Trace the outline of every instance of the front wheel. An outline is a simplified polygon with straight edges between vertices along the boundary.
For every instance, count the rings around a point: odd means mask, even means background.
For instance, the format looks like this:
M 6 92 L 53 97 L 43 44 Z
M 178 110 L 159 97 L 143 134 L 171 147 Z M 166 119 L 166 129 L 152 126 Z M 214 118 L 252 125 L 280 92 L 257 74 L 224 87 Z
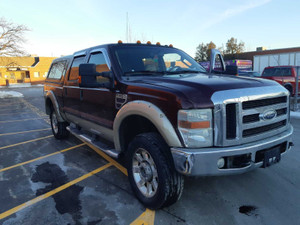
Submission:
M 128 160 L 128 175 L 131 186 L 138 199 L 147 207 L 151 209 L 158 209 L 175 203 L 181 196 L 183 189 L 184 179 L 175 169 L 171 154 L 169 148 L 159 134 L 155 133 L 145 133 L 143 134 L 137 135 L 129 145 Z
M 52 110 L 50 116 L 50 120 L 51 124 L 52 132 L 55 137 L 55 138 L 60 139 L 66 138 L 69 135 L 69 131 L 65 128 L 69 125 L 68 124 L 67 122 L 59 122 L 55 110 Z

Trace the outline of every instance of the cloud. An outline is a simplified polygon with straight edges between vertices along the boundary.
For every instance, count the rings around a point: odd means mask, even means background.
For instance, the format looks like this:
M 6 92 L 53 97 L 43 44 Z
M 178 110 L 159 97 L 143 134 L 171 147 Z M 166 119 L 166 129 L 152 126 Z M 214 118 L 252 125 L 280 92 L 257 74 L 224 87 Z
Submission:
M 240 5 L 227 9 L 224 11 L 214 16 L 210 16 L 212 17 L 205 23 L 200 25 L 200 27 L 197 27 L 199 28 L 197 29 L 202 31 L 211 27 L 214 25 L 219 23 L 229 18 L 245 12 L 246 11 L 259 7 L 268 3 L 272 1 L 273 0 L 254 0 L 256 1 L 252 1 L 245 3 L 247 4 Z

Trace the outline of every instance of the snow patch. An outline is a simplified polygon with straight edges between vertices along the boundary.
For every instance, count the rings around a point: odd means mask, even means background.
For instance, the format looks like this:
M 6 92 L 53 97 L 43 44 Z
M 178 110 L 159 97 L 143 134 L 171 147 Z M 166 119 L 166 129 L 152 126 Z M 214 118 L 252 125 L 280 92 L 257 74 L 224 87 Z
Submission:
M 4 98 L 17 97 L 24 97 L 22 93 L 14 91 L 0 91 L 0 98 Z
M 291 111 L 290 114 L 291 117 L 294 118 L 300 119 L 300 112 L 299 111 L 293 112 L 295 111 Z

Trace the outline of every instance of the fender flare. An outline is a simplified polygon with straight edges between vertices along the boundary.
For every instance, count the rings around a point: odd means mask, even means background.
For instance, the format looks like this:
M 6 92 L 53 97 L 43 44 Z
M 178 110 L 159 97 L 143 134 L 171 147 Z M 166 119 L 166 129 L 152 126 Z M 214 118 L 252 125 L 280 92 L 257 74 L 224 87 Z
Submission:
M 121 151 L 121 147 L 119 133 L 119 129 L 124 119 L 129 116 L 136 115 L 144 117 L 154 124 L 154 125 L 162 136 L 166 142 L 170 147 L 183 147 L 172 125 L 169 120 L 165 115 L 158 107 L 153 104 L 149 102 L 137 100 L 138 101 L 133 101 L 126 104 L 119 110 L 114 121 L 113 127 L 114 135 L 114 141 L 116 150 Z
M 50 113 L 47 107 L 48 107 L 47 104 L 47 99 L 51 99 L 50 100 L 52 103 L 52 105 L 56 113 L 58 121 L 61 122 L 65 122 L 65 121 L 62 116 L 59 110 L 59 105 L 55 96 L 53 92 L 51 91 L 47 91 L 47 93 L 45 95 L 45 103 L 46 113 L 49 114 L 50 114 Z

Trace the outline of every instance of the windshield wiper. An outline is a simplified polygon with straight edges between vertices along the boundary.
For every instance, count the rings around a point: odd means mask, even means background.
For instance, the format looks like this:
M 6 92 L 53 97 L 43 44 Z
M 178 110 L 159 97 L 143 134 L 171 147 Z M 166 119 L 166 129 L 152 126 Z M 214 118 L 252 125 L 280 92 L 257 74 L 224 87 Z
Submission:
M 152 71 L 146 70 L 144 71 L 135 71 L 125 72 L 124 75 L 127 76 L 142 76 L 143 74 L 160 75 L 164 75 L 167 73 L 163 71 Z
M 168 71 L 167 74 L 177 74 L 192 73 L 202 73 L 202 71 L 188 70 L 181 70 L 177 71 Z

